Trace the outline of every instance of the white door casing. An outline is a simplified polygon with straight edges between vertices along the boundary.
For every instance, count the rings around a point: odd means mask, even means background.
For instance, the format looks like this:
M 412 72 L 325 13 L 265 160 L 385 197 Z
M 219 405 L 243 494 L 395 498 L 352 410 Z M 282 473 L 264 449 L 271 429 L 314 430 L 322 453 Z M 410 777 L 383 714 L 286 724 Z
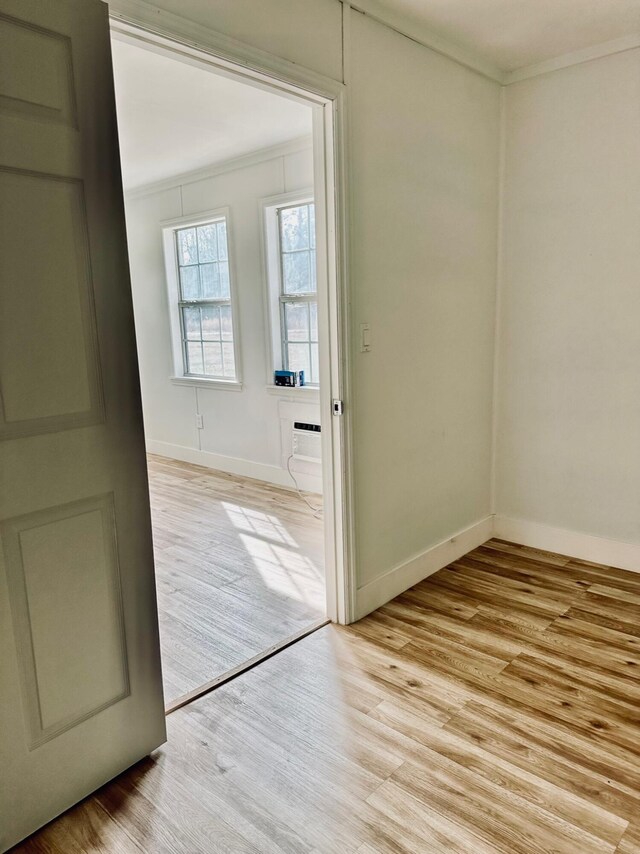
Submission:
M 128 42 L 145 42 L 150 49 L 169 55 L 180 54 L 184 60 L 284 94 L 292 95 L 313 107 L 314 188 L 315 192 L 317 243 L 325 246 L 325 252 L 318 251 L 318 290 L 322 326 L 328 334 L 321 334 L 320 358 L 322 439 L 325 546 L 325 570 L 328 619 L 347 625 L 355 619 L 356 577 L 353 505 L 352 430 L 350 335 L 349 258 L 347 147 L 347 90 L 344 84 L 211 29 L 139 0 L 109 0 L 113 36 Z M 343 401 L 343 414 L 336 418 L 333 414 L 333 399 Z M 346 3 L 344 11 L 345 33 L 349 18 L 349 7 Z
M 163 743 L 165 730 L 147 477 L 122 197 L 106 5 L 99 0 L 0 0 L 0 850 L 5 850 Z

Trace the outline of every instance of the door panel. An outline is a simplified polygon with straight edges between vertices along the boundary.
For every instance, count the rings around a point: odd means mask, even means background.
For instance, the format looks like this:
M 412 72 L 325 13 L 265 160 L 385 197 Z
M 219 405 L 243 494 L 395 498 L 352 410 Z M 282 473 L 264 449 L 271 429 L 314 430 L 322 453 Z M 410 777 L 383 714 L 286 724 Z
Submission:
M 0 0 L 0 769 L 0 850 L 5 850 L 164 742 L 165 733 L 146 464 L 125 233 L 106 5 L 99 0 Z
M 2 312 L 0 316 L 0 364 L 2 368 L 2 405 L 0 435 L 17 436 L 68 428 L 103 421 L 93 299 L 93 290 L 86 224 L 83 183 L 79 180 L 15 170 L 3 170 L 0 166 L 0 220 L 3 224 L 0 240 L 0 251 L 5 265 L 20 276 L 17 282 L 9 274 L 2 289 Z M 36 235 L 46 235 L 46 242 L 34 239 Z
M 77 127 L 77 120 L 75 104 L 71 43 L 69 38 L 60 33 L 40 28 L 29 22 L 17 20 L 2 16 L 0 20 L 0 52 L 5 63 L 14 70 L 10 76 L 4 76 L 0 100 L 3 112 L 9 112 L 39 120 L 54 121 Z M 39 57 L 37 64 L 32 61 L 33 56 Z
M 29 746 L 33 748 L 129 695 L 129 684 L 113 502 L 113 495 L 107 495 L 5 521 L 0 527 L 5 556 L 10 602 L 16 640 L 24 710 L 30 732 Z M 67 679 L 75 686 L 72 694 L 59 679 L 60 660 L 64 661 Z M 50 566 L 62 567 L 65 571 L 52 575 Z M 78 637 L 82 637 L 82 645 L 78 648 Z

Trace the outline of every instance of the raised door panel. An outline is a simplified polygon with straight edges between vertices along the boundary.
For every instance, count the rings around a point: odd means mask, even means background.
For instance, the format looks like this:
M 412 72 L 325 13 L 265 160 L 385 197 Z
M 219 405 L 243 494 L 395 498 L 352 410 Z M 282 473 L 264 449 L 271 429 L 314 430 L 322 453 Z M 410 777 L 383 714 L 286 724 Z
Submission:
M 50 121 L 77 127 L 77 119 L 73 78 L 71 40 L 59 33 L 0 14 L 0 53 L 3 57 L 2 70 L 0 77 L 0 112 L 41 121 Z M 32 61 L 35 55 L 37 62 Z
M 24 715 L 29 727 L 29 747 L 33 748 L 129 695 L 129 683 L 113 497 L 106 495 L 8 520 L 0 524 L 0 535 L 3 543 L 15 644 L 18 653 Z
M 97 423 L 103 416 L 90 258 L 88 247 L 83 185 L 79 180 L 0 168 L 0 347 L 0 438 L 21 436 Z

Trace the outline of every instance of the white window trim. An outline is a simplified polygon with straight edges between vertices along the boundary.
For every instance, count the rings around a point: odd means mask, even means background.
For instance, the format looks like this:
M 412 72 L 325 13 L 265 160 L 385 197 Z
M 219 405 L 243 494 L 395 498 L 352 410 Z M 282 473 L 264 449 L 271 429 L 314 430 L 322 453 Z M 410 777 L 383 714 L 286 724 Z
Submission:
M 306 402 L 315 403 L 319 401 L 319 385 L 309 385 L 292 387 L 286 386 L 279 386 L 272 383 L 266 386 L 267 393 L 282 397 L 304 399 Z
M 224 207 L 216 209 L 204 211 L 161 222 L 169 313 L 173 370 L 170 380 L 176 384 L 238 391 L 242 389 L 242 372 L 238 299 L 230 208 Z M 223 218 L 226 222 L 227 244 L 230 286 L 230 298 L 232 314 L 233 341 L 236 375 L 234 379 L 227 379 L 219 377 L 194 376 L 184 373 L 186 368 L 183 344 L 180 311 L 180 291 L 178 265 L 174 232 L 180 229 L 202 225 Z
M 282 358 L 282 340 L 281 291 L 281 265 L 279 253 L 278 209 L 297 204 L 307 204 L 314 203 L 314 193 L 312 187 L 260 199 L 260 209 L 262 224 L 262 249 L 265 285 L 265 299 L 269 325 L 267 363 L 270 370 L 267 376 L 267 390 L 289 388 L 275 386 L 273 380 L 273 371 L 280 369 Z M 292 393 L 319 393 L 319 384 L 309 384 L 303 387 L 288 389 Z

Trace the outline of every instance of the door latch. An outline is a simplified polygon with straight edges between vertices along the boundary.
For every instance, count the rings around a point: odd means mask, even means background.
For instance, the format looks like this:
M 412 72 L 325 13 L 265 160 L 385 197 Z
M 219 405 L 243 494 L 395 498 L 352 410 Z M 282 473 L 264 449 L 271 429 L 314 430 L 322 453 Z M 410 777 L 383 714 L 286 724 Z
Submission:
M 344 409 L 344 404 L 342 400 L 338 399 L 334 399 L 332 402 L 332 406 L 333 414 L 337 416 L 343 415 Z

